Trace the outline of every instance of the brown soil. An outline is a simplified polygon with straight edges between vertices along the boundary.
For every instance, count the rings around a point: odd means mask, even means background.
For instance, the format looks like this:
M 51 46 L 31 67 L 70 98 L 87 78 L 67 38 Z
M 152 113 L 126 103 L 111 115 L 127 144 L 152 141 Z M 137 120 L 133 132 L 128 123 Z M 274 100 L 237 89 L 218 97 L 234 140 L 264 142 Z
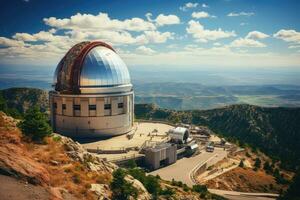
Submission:
M 0 175 L 0 192 L 1 200 L 49 200 L 50 198 L 50 194 L 48 190 L 41 186 L 37 185 L 28 184 L 9 176 Z
M 31 195 L 31 188 L 34 192 L 36 188 L 44 187 L 44 189 L 36 196 L 43 195 L 49 196 L 51 193 L 51 199 L 67 199 L 64 197 L 70 195 L 80 199 L 95 199 L 95 193 L 89 190 L 92 183 L 109 183 L 111 178 L 111 174 L 106 172 L 100 173 L 93 171 L 89 171 L 85 165 L 79 162 L 76 162 L 69 157 L 65 152 L 64 147 L 60 142 L 56 141 L 51 137 L 46 138 L 44 144 L 37 144 L 24 139 L 20 131 L 16 126 L 16 121 L 13 119 L 0 112 L 0 174 L 16 177 L 19 180 L 29 183 L 30 187 L 20 191 L 25 191 L 18 194 L 19 190 L 15 190 L 17 197 L 23 195 L 27 192 Z M 15 181 L 9 185 L 0 183 L 2 192 L 5 191 L 5 187 L 9 187 L 15 183 L 17 188 L 22 186 Z M 48 191 L 48 195 L 42 192 L 44 190 Z M 3 196 L 0 194 L 1 200 Z
M 206 185 L 210 188 L 217 189 L 237 191 L 244 192 L 259 192 L 278 193 L 281 189 L 285 189 L 285 187 L 276 183 L 276 181 L 273 176 L 266 174 L 263 170 L 255 171 L 253 169 L 237 167 L 238 168 L 236 168 L 217 177 L 211 180 L 207 181 Z

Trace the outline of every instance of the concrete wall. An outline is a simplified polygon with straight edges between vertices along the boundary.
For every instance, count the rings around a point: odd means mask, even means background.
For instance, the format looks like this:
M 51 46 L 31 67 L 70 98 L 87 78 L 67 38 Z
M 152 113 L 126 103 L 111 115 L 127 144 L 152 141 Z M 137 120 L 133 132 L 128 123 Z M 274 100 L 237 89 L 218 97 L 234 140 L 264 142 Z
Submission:
M 154 170 L 160 168 L 161 166 L 161 161 L 164 161 L 166 165 L 169 165 L 175 163 L 177 160 L 177 152 L 176 154 L 177 146 L 175 145 L 172 145 L 168 146 L 160 148 L 151 148 L 146 150 L 145 153 L 145 159 L 146 163 L 150 168 Z
M 50 101 L 51 121 L 53 129 L 58 133 L 73 137 L 95 137 L 119 135 L 131 131 L 133 122 L 133 100 L 133 94 L 114 96 L 92 95 L 91 96 L 85 95 L 69 95 L 51 94 L 50 92 Z M 105 104 L 110 104 L 110 109 L 105 109 Z

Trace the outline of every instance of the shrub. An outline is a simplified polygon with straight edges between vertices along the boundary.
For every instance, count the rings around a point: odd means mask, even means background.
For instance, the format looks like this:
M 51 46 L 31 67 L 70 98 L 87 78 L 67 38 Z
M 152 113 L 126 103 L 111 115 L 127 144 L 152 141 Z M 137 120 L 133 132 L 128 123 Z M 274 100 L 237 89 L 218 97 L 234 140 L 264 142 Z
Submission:
M 76 174 L 72 176 L 72 179 L 75 184 L 80 184 L 81 183 L 80 176 L 77 174 Z
M 123 169 L 119 168 L 113 172 L 113 179 L 110 185 L 113 195 L 112 194 L 113 199 L 118 200 L 128 200 L 131 195 L 135 200 L 137 198 L 138 194 L 138 192 L 136 188 L 132 186 L 132 183 L 127 182 L 125 179 L 126 173 Z
M 159 182 L 159 178 L 157 176 L 149 175 L 147 177 L 145 171 L 139 168 L 133 168 L 128 170 L 128 173 L 136 179 L 140 181 L 145 187 L 149 193 L 150 193 L 154 196 L 157 196 L 159 192 L 161 189 Z
M 244 168 L 244 163 L 242 159 L 239 164 L 239 167 Z
M 264 163 L 264 167 L 263 167 L 266 172 L 268 173 L 272 173 L 273 171 L 273 170 L 269 162 L 268 161 Z
M 155 198 L 158 195 L 161 189 L 158 179 L 154 176 L 150 175 L 149 174 L 146 178 L 144 183 L 143 183 L 148 192 L 152 194 Z
M 136 168 L 137 166 L 136 162 L 134 160 L 130 160 L 124 165 L 128 168 Z
M 261 160 L 258 158 L 255 159 L 255 165 L 254 163 L 255 168 L 254 169 L 256 170 L 260 168 L 261 166 Z
M 61 141 L 61 136 L 55 136 L 51 139 L 54 139 L 52 140 L 56 142 Z
M 166 189 L 161 190 L 159 194 L 162 195 L 167 196 L 165 197 L 170 197 L 174 195 L 176 193 L 171 189 L 173 188 L 167 187 L 166 188 Z
M 204 185 L 193 185 L 192 189 L 193 191 L 201 194 L 202 193 L 206 193 L 208 191 L 206 186 Z
M 22 131 L 22 133 L 30 138 L 35 141 L 41 141 L 44 137 L 49 135 L 52 133 L 52 129 L 51 128 L 47 122 L 47 119 L 45 115 L 41 112 L 40 111 L 38 107 L 34 107 L 27 110 L 24 117 L 24 120 L 19 123 L 18 126 Z

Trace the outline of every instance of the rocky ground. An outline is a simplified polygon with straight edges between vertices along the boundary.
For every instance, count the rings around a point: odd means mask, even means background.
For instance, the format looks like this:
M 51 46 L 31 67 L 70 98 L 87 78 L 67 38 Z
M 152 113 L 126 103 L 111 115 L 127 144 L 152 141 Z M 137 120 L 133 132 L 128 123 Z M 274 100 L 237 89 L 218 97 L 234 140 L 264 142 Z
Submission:
M 205 182 L 208 187 L 214 189 L 229 190 L 233 191 L 246 192 L 279 193 L 287 189 L 288 184 L 282 184 L 277 182 L 274 174 L 263 169 L 263 164 L 266 162 L 272 163 L 271 159 L 265 155 L 260 152 L 251 152 L 248 148 L 246 150 L 236 155 L 231 157 L 239 162 L 243 159 L 244 167 L 237 167 L 214 178 Z M 274 170 L 276 168 L 280 169 L 280 171 L 284 176 L 286 180 L 291 180 L 293 173 L 283 170 L 279 168 L 279 164 L 275 162 L 274 166 Z M 260 159 L 262 164 L 258 169 L 254 169 L 255 167 L 255 161 L 256 157 Z M 222 165 L 223 163 L 221 162 L 217 165 Z M 218 167 L 216 165 L 214 168 Z
M 227 190 L 245 192 L 259 192 L 278 193 L 282 187 L 278 183 L 277 185 L 276 181 L 273 176 L 269 175 L 262 171 L 257 172 L 253 171 L 253 169 L 237 167 L 238 168 L 236 168 L 217 177 L 213 179 L 208 181 L 206 184 L 209 188 Z
M 44 142 L 38 144 L 30 141 L 22 136 L 22 134 L 16 125 L 18 121 L 8 116 L 0 111 L 0 194 L 1 200 L 14 200 L 51 199 L 60 200 L 64 199 L 68 200 L 85 199 L 91 200 L 98 199 L 111 199 L 112 193 L 109 186 L 112 179 L 112 172 L 119 167 L 114 164 L 108 162 L 94 154 L 89 153 L 78 143 L 67 137 L 56 134 L 54 134 L 49 137 L 45 138 Z M 181 187 L 171 186 L 176 193 L 171 197 L 160 196 L 159 199 L 179 199 L 200 199 L 199 194 L 191 191 L 185 192 Z M 141 182 L 127 175 L 126 180 L 132 183 L 135 188 L 139 190 L 138 200 L 151 200 L 151 196 Z M 166 184 L 161 181 L 162 187 Z
M 0 198 L 14 199 L 41 199 L 110 199 L 111 195 L 109 184 L 112 178 L 112 171 L 118 167 L 112 163 L 107 162 L 88 152 L 78 143 L 69 138 L 54 134 L 53 136 L 46 138 L 44 144 L 37 144 L 24 139 L 20 131 L 16 126 L 17 121 L 0 112 L 0 174 L 2 174 L 0 180 Z M 139 199 L 150 199 L 150 195 L 138 180 L 132 179 L 133 184 L 140 192 Z

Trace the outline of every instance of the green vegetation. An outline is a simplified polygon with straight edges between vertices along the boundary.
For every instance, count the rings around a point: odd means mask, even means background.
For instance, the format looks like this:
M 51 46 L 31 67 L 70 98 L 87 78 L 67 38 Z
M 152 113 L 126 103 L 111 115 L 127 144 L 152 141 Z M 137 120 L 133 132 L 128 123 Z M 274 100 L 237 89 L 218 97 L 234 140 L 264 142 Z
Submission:
M 40 108 L 42 112 L 46 112 L 49 108 L 48 96 L 46 92 L 40 89 L 30 88 L 10 88 L 8 89 L 0 90 L 0 110 L 5 112 L 6 114 L 11 116 L 15 118 L 22 118 L 27 109 L 28 109 L 35 106 L 41 107 Z
M 8 107 L 6 99 L 3 97 L 1 93 L 0 94 L 0 111 L 2 111 L 8 115 L 18 119 L 22 118 L 22 114 L 15 108 L 10 108 Z
M 47 119 L 44 113 L 42 113 L 38 107 L 35 107 L 28 109 L 25 114 L 24 119 L 18 125 L 18 126 L 22 131 L 23 134 L 28 137 L 35 141 L 40 141 L 46 136 L 50 135 L 52 132 L 52 130 L 47 121 Z
M 194 124 L 207 126 L 215 132 L 233 142 L 238 142 L 241 146 L 246 145 L 252 147 L 254 151 L 260 150 L 265 153 L 273 159 L 281 161 L 281 167 L 286 169 L 295 170 L 300 164 L 300 122 L 300 108 L 266 108 L 249 105 L 237 105 L 227 106 L 223 108 L 208 110 L 178 111 L 157 108 L 155 105 L 139 104 L 135 106 L 136 119 L 144 119 L 163 120 L 173 122 L 193 123 Z
M 209 192 L 206 186 L 204 185 L 193 185 L 192 191 L 196 192 L 200 194 L 200 198 L 205 199 L 223 200 L 226 200 L 226 198 L 220 196 L 215 194 L 209 193 Z
M 291 184 L 290 185 L 290 186 L 286 192 L 278 199 L 280 200 L 300 200 L 300 189 L 299 191 L 300 185 L 300 172 L 298 169 L 298 171 L 294 177 Z
M 269 162 L 267 160 L 264 164 L 264 167 L 263 167 L 265 171 L 269 174 L 270 174 L 274 171 L 273 170 Z
M 113 172 L 113 179 L 110 185 L 113 195 L 113 199 L 116 200 L 128 200 L 131 195 L 135 200 L 137 198 L 138 194 L 138 193 L 137 189 L 132 186 L 132 183 L 130 183 L 125 180 L 126 172 L 124 169 L 120 168 Z
M 153 195 L 153 197 L 157 197 L 160 193 L 162 189 L 161 188 L 159 182 L 159 178 L 155 176 L 149 175 L 147 176 L 145 172 L 145 171 L 137 167 L 135 167 L 127 170 L 127 173 L 133 177 L 141 182 L 145 187 L 149 193 Z
M 244 163 L 242 159 L 239 164 L 239 167 L 244 168 Z
M 175 193 L 175 192 L 172 188 L 167 186 L 164 188 L 161 187 L 161 181 L 159 176 L 147 175 L 146 174 L 144 170 L 136 166 L 135 162 L 133 161 L 132 161 L 128 163 L 127 162 L 126 166 L 133 166 L 126 169 L 122 169 L 122 173 L 131 175 L 133 177 L 141 182 L 147 190 L 152 196 L 152 199 L 159 199 L 160 195 L 167 199 L 171 198 Z M 193 191 L 198 193 L 207 199 L 220 199 L 220 197 L 216 195 L 209 193 L 206 187 L 207 186 L 202 186 L 198 185 L 193 187 L 193 189 L 190 188 L 185 184 L 180 181 L 175 181 L 174 178 L 171 182 L 171 186 L 181 187 L 184 191 L 188 192 L 189 191 Z
M 190 190 L 190 189 L 186 184 L 181 182 L 182 181 L 175 181 L 173 178 L 171 184 L 174 186 L 182 187 L 185 192 L 186 190 L 186 192 Z
M 163 83 L 154 82 L 141 83 L 135 85 L 135 102 L 139 104 L 145 103 L 149 104 L 153 103 L 162 108 L 178 110 L 206 109 L 210 109 L 236 104 L 249 104 L 261 106 L 278 106 L 291 107 L 300 106 L 300 92 L 299 87 L 289 86 L 270 85 L 262 86 L 211 86 L 194 83 L 163 82 Z
M 254 169 L 255 171 L 261 168 L 261 160 L 258 158 L 255 159 Z

